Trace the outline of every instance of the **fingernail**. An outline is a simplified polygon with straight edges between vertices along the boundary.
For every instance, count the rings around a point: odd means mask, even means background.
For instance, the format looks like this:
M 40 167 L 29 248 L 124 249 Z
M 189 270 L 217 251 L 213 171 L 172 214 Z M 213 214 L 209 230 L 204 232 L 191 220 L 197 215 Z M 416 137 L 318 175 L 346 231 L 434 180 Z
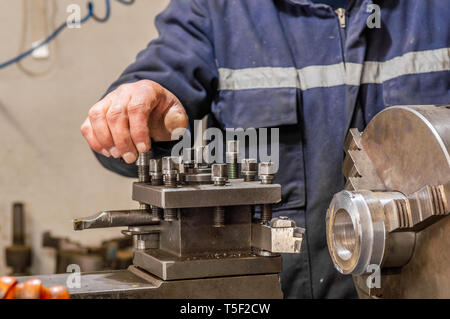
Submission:
M 117 148 L 115 147 L 114 147 L 109 150 L 109 151 L 111 155 L 115 158 L 119 158 L 121 155 L 121 154 Z
M 102 149 L 101 153 L 106 157 L 110 157 L 111 155 L 106 149 Z
M 129 153 L 126 153 L 122 156 L 125 161 L 129 164 L 130 164 L 135 162 L 137 158 L 135 154 L 131 152 L 127 152 Z
M 135 145 L 137 146 L 136 147 L 139 152 L 142 153 L 146 152 L 148 149 L 146 144 L 144 143 L 139 143 Z

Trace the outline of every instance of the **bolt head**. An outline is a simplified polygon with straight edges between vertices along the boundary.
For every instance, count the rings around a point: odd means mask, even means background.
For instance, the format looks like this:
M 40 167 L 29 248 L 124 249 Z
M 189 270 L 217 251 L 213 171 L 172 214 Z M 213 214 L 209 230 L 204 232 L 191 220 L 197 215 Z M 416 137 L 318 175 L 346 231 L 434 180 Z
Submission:
M 147 166 L 149 165 L 150 153 L 148 152 L 146 153 L 139 153 L 138 160 L 137 158 L 136 165 L 141 166 Z
M 259 175 L 275 175 L 277 170 L 276 169 L 275 164 L 272 162 L 263 162 L 259 164 Z
M 194 148 L 184 148 L 183 151 L 183 162 L 187 164 L 190 164 L 195 162 L 195 153 L 196 153 Z
M 213 164 L 212 167 L 212 178 L 223 178 L 227 179 L 228 177 L 228 172 L 227 165 L 225 164 Z
M 244 172 L 256 172 L 258 168 L 257 160 L 255 159 L 243 159 L 241 165 L 241 171 Z
M 160 173 L 162 169 L 162 160 L 160 159 L 150 159 L 149 166 L 150 166 L 149 169 L 151 173 Z
M 205 163 L 204 158 L 204 153 L 205 147 L 203 146 L 199 146 L 195 148 L 195 150 L 194 159 L 196 164 L 203 164 Z
M 172 171 L 177 171 L 179 167 L 179 157 L 164 157 L 162 160 L 162 168 L 163 172 Z

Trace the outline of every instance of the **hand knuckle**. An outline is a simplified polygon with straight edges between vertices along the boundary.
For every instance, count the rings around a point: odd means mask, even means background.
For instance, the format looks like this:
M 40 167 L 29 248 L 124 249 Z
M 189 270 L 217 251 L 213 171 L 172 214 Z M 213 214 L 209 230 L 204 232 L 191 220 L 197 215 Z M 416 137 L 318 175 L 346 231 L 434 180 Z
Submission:
M 94 119 L 98 119 L 102 117 L 102 112 L 99 108 L 94 106 L 94 107 L 91 108 L 88 113 L 89 118 Z
M 135 83 L 137 87 L 144 89 L 152 89 L 155 85 L 156 83 L 150 80 L 146 79 L 145 80 L 141 80 Z
M 114 121 L 121 117 L 121 116 L 123 112 L 121 107 L 115 106 L 116 107 L 111 107 L 108 111 L 106 116 L 108 120 L 110 120 Z
M 135 102 L 137 103 L 132 103 L 128 104 L 127 109 L 128 113 L 130 113 L 134 114 L 143 112 L 143 103 L 139 102 Z
M 144 115 L 149 113 L 150 109 L 150 108 L 143 100 L 139 99 L 134 102 L 130 103 L 127 107 L 127 109 L 128 113 L 133 114 L 142 114 Z

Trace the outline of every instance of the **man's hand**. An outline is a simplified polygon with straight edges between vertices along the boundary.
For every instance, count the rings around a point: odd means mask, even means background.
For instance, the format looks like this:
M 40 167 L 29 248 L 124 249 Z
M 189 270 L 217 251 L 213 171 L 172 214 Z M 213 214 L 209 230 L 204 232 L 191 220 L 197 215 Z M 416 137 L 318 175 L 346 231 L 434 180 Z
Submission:
M 110 93 L 92 107 L 89 111 L 88 116 L 81 127 L 82 134 L 93 150 L 108 157 L 112 156 L 116 158 L 122 157 L 129 164 L 136 162 L 138 153 L 148 152 L 151 147 L 151 139 L 158 141 L 170 141 L 172 132 L 179 128 L 187 128 L 188 118 L 184 108 L 176 96 L 155 82 L 147 80 L 142 80 L 134 83 L 122 85 Z

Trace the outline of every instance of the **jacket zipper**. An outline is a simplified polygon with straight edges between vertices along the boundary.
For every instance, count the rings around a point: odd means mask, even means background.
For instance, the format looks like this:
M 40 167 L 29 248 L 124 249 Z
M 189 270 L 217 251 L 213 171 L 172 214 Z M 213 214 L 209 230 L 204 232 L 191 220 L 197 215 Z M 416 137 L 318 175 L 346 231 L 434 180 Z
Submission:
M 345 29 L 346 27 L 346 22 L 345 9 L 343 8 L 339 8 L 335 10 L 335 11 L 338 17 L 339 22 L 342 29 Z
M 335 12 L 337 16 L 339 25 L 340 25 L 339 32 L 341 47 L 341 52 L 342 60 L 345 65 L 345 48 L 344 50 L 346 39 L 346 13 L 344 8 L 336 8 Z

